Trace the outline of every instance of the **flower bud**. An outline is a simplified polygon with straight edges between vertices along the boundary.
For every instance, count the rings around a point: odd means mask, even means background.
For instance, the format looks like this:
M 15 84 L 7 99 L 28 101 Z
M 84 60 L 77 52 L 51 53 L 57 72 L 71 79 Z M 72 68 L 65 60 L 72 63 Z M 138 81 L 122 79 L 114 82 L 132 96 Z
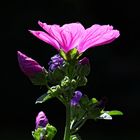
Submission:
M 42 111 L 40 112 L 39 112 L 36 118 L 36 129 L 40 127 L 46 127 L 47 123 L 48 125 L 48 120 L 44 112 Z
M 84 59 L 79 60 L 79 64 L 84 65 L 88 65 L 89 63 L 89 59 L 86 57 L 82 58 Z
M 19 51 L 17 52 L 19 65 L 21 69 L 26 76 L 31 77 L 38 73 L 40 73 L 44 71 L 44 68 L 39 65 L 38 62 L 37 62 L 31 58 L 27 56 Z
M 73 98 L 71 100 L 71 106 L 76 106 L 79 102 L 82 96 L 82 93 L 79 91 L 75 91 L 74 94 Z
M 48 63 L 49 67 L 49 71 L 53 72 L 54 70 L 63 65 L 64 61 L 62 57 L 58 54 L 54 55 L 52 58 L 51 56 L 51 61 Z

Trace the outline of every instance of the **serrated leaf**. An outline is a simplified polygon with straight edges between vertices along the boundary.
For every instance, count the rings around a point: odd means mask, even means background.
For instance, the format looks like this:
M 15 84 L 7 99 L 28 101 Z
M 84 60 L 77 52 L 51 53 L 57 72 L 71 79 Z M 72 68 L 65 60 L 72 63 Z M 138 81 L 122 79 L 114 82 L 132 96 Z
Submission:
M 42 103 L 54 97 L 52 97 L 52 96 L 47 93 L 44 94 L 37 99 L 35 103 L 37 104 L 38 103 Z
M 123 112 L 116 110 L 111 110 L 113 111 L 108 111 L 108 114 L 112 116 L 115 115 L 123 115 Z

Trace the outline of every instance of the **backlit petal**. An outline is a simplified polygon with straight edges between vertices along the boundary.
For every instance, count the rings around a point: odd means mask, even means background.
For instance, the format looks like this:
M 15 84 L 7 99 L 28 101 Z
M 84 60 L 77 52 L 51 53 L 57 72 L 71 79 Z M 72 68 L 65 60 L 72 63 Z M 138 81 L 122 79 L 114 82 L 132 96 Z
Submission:
M 42 31 L 35 31 L 29 30 L 32 34 L 41 40 L 42 40 L 47 43 L 51 45 L 57 49 L 58 51 L 60 48 L 60 46 L 58 42 L 46 33 Z

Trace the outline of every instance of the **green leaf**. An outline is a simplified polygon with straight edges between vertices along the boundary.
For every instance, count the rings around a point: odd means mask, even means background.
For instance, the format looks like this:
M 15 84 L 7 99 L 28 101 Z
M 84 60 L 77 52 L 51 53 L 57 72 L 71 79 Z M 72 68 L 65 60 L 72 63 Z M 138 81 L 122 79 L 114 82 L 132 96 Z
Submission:
M 37 130 L 33 131 L 32 132 L 32 136 L 33 136 L 35 140 L 40 140 L 41 136 L 45 136 L 44 135 L 46 132 L 44 128 L 38 128 Z
M 113 111 L 108 111 L 108 114 L 112 116 L 115 115 L 123 115 L 123 112 L 116 110 L 111 110 Z
M 35 103 L 37 104 L 38 103 L 42 103 L 54 97 L 50 95 L 51 94 L 46 93 L 44 94 L 37 99 Z
M 56 134 L 57 133 L 57 129 L 53 126 L 49 124 L 48 123 L 46 127 L 47 135 L 45 136 L 47 140 L 52 140 Z

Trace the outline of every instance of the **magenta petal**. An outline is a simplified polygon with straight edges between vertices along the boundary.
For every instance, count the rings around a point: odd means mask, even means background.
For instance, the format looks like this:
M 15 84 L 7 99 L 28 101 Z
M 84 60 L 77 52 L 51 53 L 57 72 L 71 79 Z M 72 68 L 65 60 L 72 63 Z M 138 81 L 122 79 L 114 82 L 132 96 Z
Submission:
M 93 26 L 87 29 L 84 36 L 82 41 L 81 41 L 78 49 L 80 52 L 84 52 L 86 50 L 91 47 L 98 46 L 110 43 L 111 42 L 116 39 L 119 35 L 119 31 L 117 30 L 113 30 L 113 27 L 108 25 L 102 25 L 104 26 L 97 25 L 93 25 Z
M 75 47 L 77 47 L 79 43 L 79 41 L 85 29 L 84 28 L 80 23 L 76 23 L 66 24 L 61 27 L 58 25 L 48 25 L 45 23 L 43 23 L 39 21 L 38 23 L 47 33 L 61 45 L 61 49 L 65 52 L 67 52 Z
M 63 46 L 62 42 L 61 33 L 60 35 L 61 29 L 62 28 L 58 25 L 53 24 L 55 25 L 48 25 L 45 23 L 41 23 L 43 22 L 38 21 L 38 23 L 50 36 L 54 39 L 62 46 Z
M 106 44 L 110 43 L 115 40 L 115 39 L 119 37 L 120 34 L 118 30 L 113 30 L 105 34 L 97 40 L 94 42 L 94 46 L 97 46 Z
M 42 40 L 47 43 L 51 45 L 57 49 L 58 51 L 60 48 L 60 47 L 57 41 L 50 36 L 46 33 L 42 31 L 35 31 L 29 30 L 32 34 L 41 40 Z
M 24 73 L 26 76 L 30 77 L 35 75 L 35 74 L 43 72 L 43 67 L 42 67 L 37 63 L 39 62 L 37 62 L 31 58 L 30 58 L 24 54 L 19 51 L 17 52 L 19 65 L 21 69 Z
M 62 29 L 61 35 L 63 42 L 63 46 L 62 46 L 63 48 L 62 49 L 66 52 L 67 52 L 72 49 L 77 47 L 79 44 L 79 40 L 80 42 L 81 37 L 83 34 L 85 29 L 84 28 L 80 23 L 73 23 L 69 24 L 66 24 L 61 27 Z
M 62 49 L 65 53 L 66 53 L 72 49 L 75 48 L 77 49 L 79 53 L 82 53 L 88 49 L 88 48 L 101 45 L 107 44 L 111 42 L 116 39 L 119 35 L 119 31 L 117 30 L 113 30 L 113 26 L 107 25 L 100 25 L 96 24 L 91 26 L 92 27 L 85 29 L 80 23 L 76 23 L 64 24 L 61 28 L 60 26 L 55 24 L 53 25 L 48 25 L 39 21 L 38 20 L 38 24 L 46 31 L 46 33 L 42 31 L 29 31 L 38 38 L 49 44 L 53 46 L 58 50 Z

